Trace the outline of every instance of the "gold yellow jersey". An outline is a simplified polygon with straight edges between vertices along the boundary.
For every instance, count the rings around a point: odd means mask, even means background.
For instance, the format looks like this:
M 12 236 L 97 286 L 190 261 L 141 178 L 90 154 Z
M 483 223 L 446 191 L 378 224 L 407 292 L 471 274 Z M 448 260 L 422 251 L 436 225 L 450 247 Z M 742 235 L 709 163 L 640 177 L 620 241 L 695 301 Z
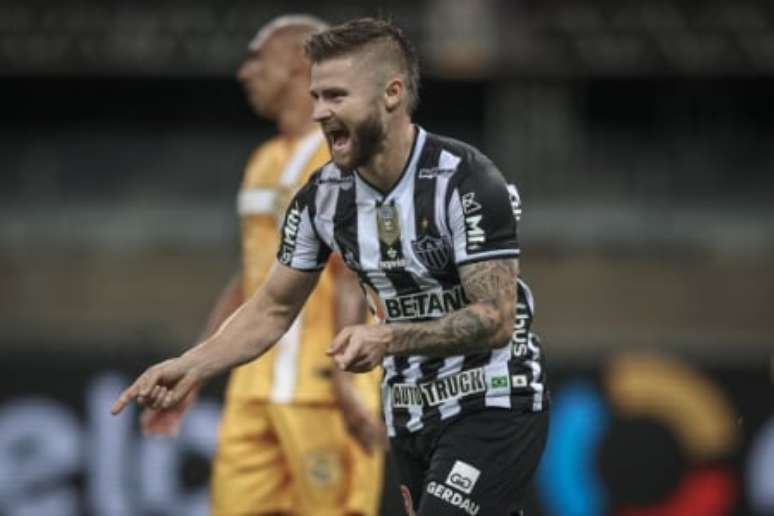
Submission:
M 286 335 L 259 359 L 235 369 L 230 378 L 227 393 L 228 398 L 245 398 L 276 403 L 334 403 L 331 378 L 332 360 L 325 352 L 335 335 L 334 270 L 329 266 L 323 271 L 319 282 L 296 321 Z M 306 182 L 311 174 L 330 159 L 327 145 L 321 132 L 316 130 L 302 138 L 293 140 L 287 138 L 275 137 L 256 149 L 248 160 L 238 199 L 238 209 L 241 221 L 243 284 L 245 298 L 251 296 L 262 283 L 274 262 L 279 243 L 279 229 L 286 209 L 295 192 Z M 374 374 L 356 376 L 356 384 L 372 407 L 378 395 Z

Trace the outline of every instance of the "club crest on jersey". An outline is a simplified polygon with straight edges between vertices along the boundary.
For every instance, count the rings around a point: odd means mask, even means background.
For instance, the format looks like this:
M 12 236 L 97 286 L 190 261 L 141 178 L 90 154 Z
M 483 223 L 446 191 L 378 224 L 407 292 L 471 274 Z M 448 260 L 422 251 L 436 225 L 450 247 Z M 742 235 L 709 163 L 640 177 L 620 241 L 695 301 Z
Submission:
M 412 241 L 412 247 L 416 256 L 429 271 L 436 272 L 440 272 L 446 269 L 449 264 L 452 251 L 448 238 L 438 237 L 434 237 L 430 235 L 424 235 L 420 238 Z

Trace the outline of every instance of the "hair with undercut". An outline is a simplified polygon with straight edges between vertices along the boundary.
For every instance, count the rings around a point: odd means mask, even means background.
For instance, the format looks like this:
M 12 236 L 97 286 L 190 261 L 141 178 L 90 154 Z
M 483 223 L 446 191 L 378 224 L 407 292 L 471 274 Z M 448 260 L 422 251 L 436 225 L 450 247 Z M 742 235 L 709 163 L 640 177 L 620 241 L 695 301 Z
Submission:
M 307 39 L 305 46 L 306 53 L 310 60 L 314 64 L 380 45 L 382 53 L 396 65 L 404 77 L 407 94 L 407 110 L 410 115 L 416 109 L 419 99 L 419 68 L 418 59 L 414 47 L 399 28 L 388 21 L 374 18 L 359 18 L 314 34 Z

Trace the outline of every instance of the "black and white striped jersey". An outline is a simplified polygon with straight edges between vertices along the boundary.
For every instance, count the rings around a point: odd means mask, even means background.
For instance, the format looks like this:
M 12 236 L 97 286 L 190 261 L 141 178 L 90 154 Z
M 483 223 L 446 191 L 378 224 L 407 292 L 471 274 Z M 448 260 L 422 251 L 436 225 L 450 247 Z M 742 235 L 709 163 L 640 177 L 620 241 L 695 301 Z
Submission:
M 522 205 L 515 187 L 507 184 L 493 163 L 473 146 L 429 133 L 418 127 L 410 158 L 398 181 L 389 192 L 381 192 L 355 172 L 343 173 L 332 161 L 316 172 L 294 198 L 286 214 L 278 257 L 281 263 L 301 271 L 322 269 L 331 251 L 339 253 L 348 267 L 357 273 L 374 314 L 387 323 L 433 320 L 469 304 L 460 282 L 458 267 L 475 261 L 519 257 L 517 225 Z M 544 405 L 543 358 L 537 338 L 530 331 L 534 302 L 528 286 L 519 279 L 517 313 L 511 342 L 490 352 L 435 358 L 420 356 L 387 356 L 384 361 L 383 402 L 390 436 L 415 431 L 465 412 L 491 407 L 539 411 Z

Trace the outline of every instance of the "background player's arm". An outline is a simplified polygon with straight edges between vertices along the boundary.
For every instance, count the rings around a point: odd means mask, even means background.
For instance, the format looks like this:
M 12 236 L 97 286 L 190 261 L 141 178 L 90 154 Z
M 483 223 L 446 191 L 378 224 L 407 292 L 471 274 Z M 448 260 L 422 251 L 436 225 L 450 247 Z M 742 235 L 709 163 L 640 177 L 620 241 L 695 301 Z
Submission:
M 178 434 L 184 414 L 198 396 L 199 389 L 196 385 L 179 404 L 169 409 L 154 409 L 146 406 L 142 411 L 140 417 L 140 428 L 144 435 L 158 435 L 173 436 Z M 221 292 L 212 308 L 203 331 L 198 340 L 203 341 L 214 333 L 220 326 L 244 301 L 242 282 L 243 277 L 241 271 L 237 271 Z
M 332 376 L 334 393 L 341 410 L 341 414 L 348 432 L 357 443 L 368 453 L 377 448 L 386 448 L 386 432 L 382 423 L 370 410 L 354 383 L 353 374 L 334 366 Z M 336 288 L 334 294 L 337 333 L 346 327 L 363 323 L 366 319 L 367 307 L 364 296 L 359 286 L 356 275 L 346 268 L 337 254 L 328 261 L 336 280 Z
M 243 282 L 243 276 L 240 269 L 233 276 L 227 284 L 217 299 L 209 315 L 204 329 L 199 340 L 204 340 L 213 334 L 232 313 L 241 306 L 244 301 Z
M 157 408 L 169 408 L 180 402 L 194 388 L 211 378 L 235 366 L 259 357 L 287 331 L 319 279 L 319 271 L 303 272 L 276 263 L 261 288 L 225 321 L 213 335 L 179 357 L 155 365 L 148 369 L 128 388 L 123 392 L 112 408 L 114 414 L 119 412 L 133 399 L 142 405 Z

